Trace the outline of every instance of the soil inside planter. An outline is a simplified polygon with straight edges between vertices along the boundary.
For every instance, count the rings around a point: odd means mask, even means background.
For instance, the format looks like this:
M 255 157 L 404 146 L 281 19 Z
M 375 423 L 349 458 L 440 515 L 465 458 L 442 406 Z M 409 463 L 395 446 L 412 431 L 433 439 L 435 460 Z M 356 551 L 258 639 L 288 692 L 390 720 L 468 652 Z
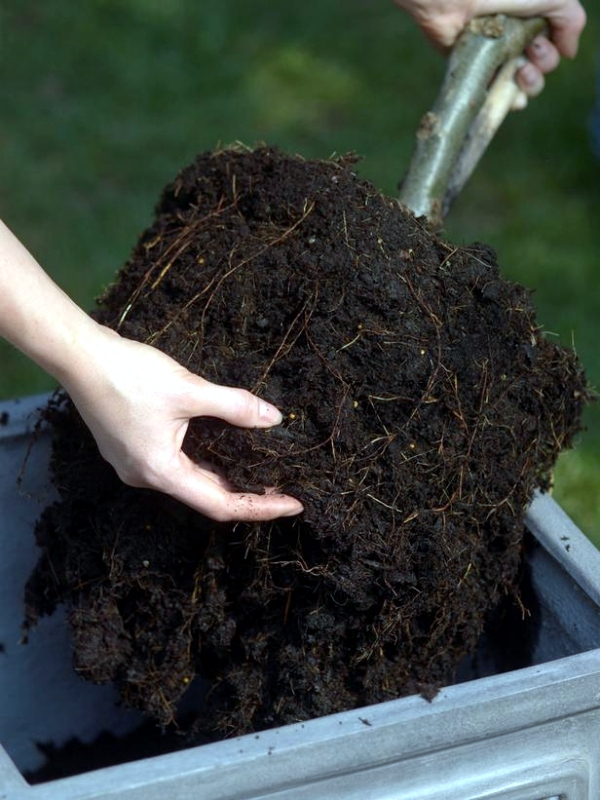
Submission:
M 536 487 L 547 488 L 557 453 L 572 442 L 588 392 L 576 355 L 542 337 L 527 289 L 501 279 L 493 252 L 482 244 L 460 249 L 428 233 L 425 226 L 354 174 L 352 160 L 308 161 L 266 148 L 250 151 L 239 148 L 202 155 L 165 189 L 152 224 L 94 314 L 125 336 L 155 345 L 210 381 L 252 389 L 284 410 L 284 424 L 269 431 L 240 431 L 213 419 L 192 422 L 184 447 L 193 458 L 213 460 L 239 489 L 260 491 L 267 484 L 299 497 L 307 509 L 301 518 L 251 525 L 219 525 L 160 495 L 123 486 L 105 462 L 68 399 L 58 397 L 46 413 L 55 430 L 52 475 L 62 499 L 44 512 L 36 531 L 43 555 L 27 586 L 27 627 L 61 601 L 69 604 L 77 672 L 95 682 L 115 681 L 124 700 L 166 725 L 176 720 L 178 703 L 197 676 L 203 689 L 201 709 L 190 725 L 205 740 L 314 717 L 419 691 L 429 693 L 448 681 L 462 656 L 475 650 L 487 616 L 506 596 L 515 595 L 523 548 L 523 511 Z
M 85 743 L 75 738 L 58 747 L 51 742 L 39 742 L 38 747 L 45 759 L 45 764 L 37 770 L 23 775 L 29 783 L 37 784 L 107 767 L 178 751 L 200 742 L 192 724 L 188 732 L 184 724 L 178 728 L 171 726 L 166 729 L 159 728 L 149 719 L 133 731 L 123 736 L 117 736 L 105 731 L 92 741 Z M 534 655 L 538 642 L 541 622 L 540 611 L 531 580 L 529 555 L 539 547 L 529 532 L 525 533 L 525 549 L 527 554 L 519 582 L 519 592 L 527 608 L 527 614 L 507 596 L 488 616 L 476 652 L 464 660 L 459 667 L 457 679 L 461 682 L 474 680 L 493 674 L 524 668 L 536 663 Z M 183 723 L 193 717 L 183 717 Z

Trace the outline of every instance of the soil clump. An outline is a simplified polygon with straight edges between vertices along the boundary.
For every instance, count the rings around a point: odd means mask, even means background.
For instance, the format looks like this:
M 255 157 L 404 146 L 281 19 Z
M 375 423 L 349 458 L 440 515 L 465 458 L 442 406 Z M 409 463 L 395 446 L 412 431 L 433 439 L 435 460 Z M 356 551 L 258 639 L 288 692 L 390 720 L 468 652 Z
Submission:
M 274 486 L 303 500 L 306 511 L 300 518 L 245 525 L 216 524 L 162 495 L 121 485 L 66 396 L 57 396 L 46 413 L 54 432 L 52 478 L 61 498 L 44 512 L 36 529 L 42 556 L 27 586 L 27 627 L 62 601 L 70 608 L 76 671 L 93 682 L 115 681 L 126 704 L 140 708 L 165 726 L 177 719 L 177 705 L 192 683 L 203 699 L 192 726 L 205 741 L 318 716 L 417 692 L 432 692 L 450 680 L 461 657 L 474 651 L 489 612 L 517 591 L 523 548 L 523 512 L 537 487 L 547 489 L 558 452 L 571 444 L 589 391 L 574 353 L 543 338 L 527 289 L 501 278 L 493 251 L 481 244 L 458 248 L 429 233 L 424 225 L 355 174 L 352 158 L 313 162 L 268 148 L 235 148 L 202 155 L 164 190 L 155 218 L 93 315 L 125 336 L 154 345 L 210 381 L 249 388 L 284 410 L 284 424 L 268 431 L 234 429 L 216 420 L 199 419 L 192 422 L 183 448 L 193 458 L 213 460 L 240 491 Z

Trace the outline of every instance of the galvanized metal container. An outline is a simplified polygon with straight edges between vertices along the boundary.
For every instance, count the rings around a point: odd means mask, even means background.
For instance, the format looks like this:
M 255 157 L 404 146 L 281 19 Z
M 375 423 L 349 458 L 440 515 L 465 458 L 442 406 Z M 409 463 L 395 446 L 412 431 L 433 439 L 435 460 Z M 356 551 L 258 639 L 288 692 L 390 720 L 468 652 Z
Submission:
M 36 744 L 51 743 L 57 748 L 73 738 L 90 743 L 106 729 L 119 736 L 140 726 L 140 716 L 116 707 L 112 689 L 80 682 L 70 666 L 69 636 L 61 614 L 43 621 L 27 646 L 19 645 L 23 586 L 37 558 L 31 531 L 42 508 L 53 498 L 48 478 L 48 440 L 43 434 L 31 448 L 32 413 L 43 400 L 29 398 L 0 404 L 0 658 L 0 800 L 245 800 L 275 797 L 279 800 L 359 800 L 472 800 L 483 797 L 498 800 L 585 800 L 600 798 L 600 554 L 548 495 L 536 497 L 527 516 L 527 525 L 538 543 L 528 556 L 539 621 L 538 635 L 528 654 L 529 666 L 500 674 L 490 674 L 444 688 L 431 702 L 416 696 L 247 736 L 32 785 L 22 776 L 43 766 L 45 757 Z M 495 672 L 494 659 L 479 665 L 479 673 Z

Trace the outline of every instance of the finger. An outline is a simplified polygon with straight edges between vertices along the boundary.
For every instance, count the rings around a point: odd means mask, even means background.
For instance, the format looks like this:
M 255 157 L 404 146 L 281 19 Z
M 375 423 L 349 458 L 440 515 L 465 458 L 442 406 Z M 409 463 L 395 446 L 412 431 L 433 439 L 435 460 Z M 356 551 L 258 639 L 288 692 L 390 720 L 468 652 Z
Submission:
M 517 83 L 521 90 L 529 97 L 534 97 L 540 94 L 544 87 L 545 83 L 542 72 L 531 62 L 527 62 L 524 66 L 519 69 L 516 76 Z
M 526 93 L 522 91 L 518 91 L 516 96 L 511 107 L 511 111 L 518 111 L 523 110 L 527 107 L 528 103 L 528 97 Z
M 210 462 L 202 460 L 198 461 L 193 460 L 194 465 L 209 479 L 213 481 L 219 486 L 228 492 L 235 493 L 235 489 L 233 485 L 229 480 L 223 470 Z M 279 489 L 275 486 L 264 486 L 264 493 L 267 495 L 277 495 L 281 496 Z
M 247 493 L 237 493 L 229 491 L 221 480 L 216 480 L 182 454 L 179 463 L 179 468 L 169 476 L 168 486 L 156 487 L 212 519 L 222 522 L 235 521 L 263 521 L 275 519 L 280 517 L 295 516 L 303 511 L 303 505 L 296 499 L 287 495 L 269 494 L 262 495 Z
M 193 462 L 196 468 L 209 480 L 213 481 L 216 485 L 229 492 L 233 491 L 234 487 L 228 479 L 224 471 L 208 461 L 201 460 Z
M 233 425 L 250 428 L 255 427 L 268 427 L 282 423 L 282 414 L 275 406 L 243 389 L 223 386 L 199 379 L 194 382 L 190 400 L 190 416 L 212 416 L 223 420 Z
M 550 6 L 547 0 L 488 0 L 476 0 L 473 9 L 476 16 L 501 13 L 523 17 L 530 17 L 538 15 L 547 17 L 551 29 L 550 38 L 562 56 L 573 58 L 577 55 L 580 36 L 586 24 L 586 13 L 578 0 L 564 0 L 564 2 L 556 2 Z
M 258 521 L 267 521 L 284 517 L 296 516 L 304 510 L 302 504 L 296 499 L 286 495 L 272 495 L 242 494 L 230 494 L 230 502 L 226 512 L 228 520 L 253 522 Z
M 540 36 L 535 38 L 531 44 L 527 49 L 526 54 L 530 62 L 535 66 L 543 73 L 548 73 L 556 69 L 560 62 L 560 55 L 557 48 L 545 37 Z
M 586 14 L 583 8 L 576 0 L 572 0 L 567 6 L 565 11 L 561 14 L 554 17 L 550 16 L 551 29 L 551 40 L 556 46 L 560 54 L 569 58 L 574 58 L 578 52 L 580 36 L 586 24 Z

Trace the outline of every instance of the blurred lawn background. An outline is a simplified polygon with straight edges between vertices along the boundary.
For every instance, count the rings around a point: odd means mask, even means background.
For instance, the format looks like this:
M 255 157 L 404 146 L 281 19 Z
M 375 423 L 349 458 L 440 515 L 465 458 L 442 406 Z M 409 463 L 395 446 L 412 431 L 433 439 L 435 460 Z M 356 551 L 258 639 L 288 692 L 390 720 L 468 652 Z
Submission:
M 359 173 L 392 195 L 407 163 L 419 118 L 435 98 L 444 68 L 443 59 L 425 43 L 412 21 L 387 0 L 339 0 L 286 3 L 269 0 L 101 0 L 80 6 L 69 0 L 5 0 L 0 8 L 0 214 L 54 278 L 81 305 L 88 309 L 125 260 L 150 217 L 162 187 L 199 152 L 238 139 L 248 144 L 263 141 L 312 158 L 353 150 L 364 156 Z M 550 335 L 577 349 L 594 387 L 600 387 L 600 362 L 596 354 L 600 329 L 600 164 L 590 152 L 588 121 L 595 99 L 595 77 L 600 46 L 599 15 L 592 6 L 579 57 L 548 77 L 546 92 L 505 124 L 447 220 L 446 236 L 460 245 L 479 239 L 496 247 L 505 276 L 534 288 L 540 322 Z M 586 412 L 587 429 L 574 450 L 561 457 L 556 473 L 556 498 L 588 535 L 600 545 L 600 403 Z M 12 398 L 51 389 L 52 381 L 2 341 L 0 345 L 0 398 Z

